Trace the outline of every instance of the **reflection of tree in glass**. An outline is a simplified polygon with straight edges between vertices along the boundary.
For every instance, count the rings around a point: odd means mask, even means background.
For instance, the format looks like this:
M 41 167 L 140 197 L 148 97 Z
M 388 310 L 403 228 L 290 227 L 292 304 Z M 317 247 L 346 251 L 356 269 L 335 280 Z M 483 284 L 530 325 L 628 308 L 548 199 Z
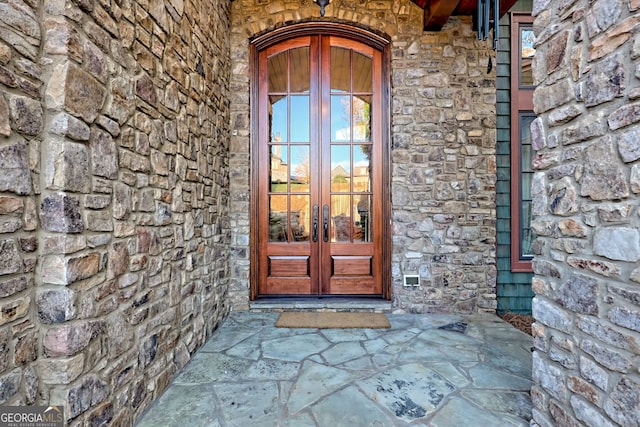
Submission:
M 341 119 L 346 128 L 342 130 L 348 137 L 345 139 L 353 138 L 354 141 L 370 141 L 370 124 L 371 104 L 365 99 L 370 97 L 363 97 L 353 96 L 353 107 L 351 104 L 351 97 L 344 96 L 346 97 L 340 97 L 340 103 L 342 106 L 342 115 Z M 353 136 L 351 133 L 350 125 L 353 125 Z
M 371 145 L 369 144 L 361 144 L 360 146 L 363 154 L 367 160 L 367 161 L 370 160 L 370 155 Z
M 534 46 L 536 39 L 534 31 L 531 29 L 522 30 L 522 58 L 529 58 L 534 56 L 536 51 Z
M 294 171 L 294 177 L 296 181 L 304 183 L 308 183 L 310 179 L 309 162 L 309 154 L 305 151 L 303 154 L 301 151 L 294 161 L 295 166 Z
M 355 96 L 354 100 L 353 117 L 353 121 L 356 135 L 354 135 L 354 140 L 365 141 L 370 141 L 370 114 L 371 104 L 364 99 Z
M 350 122 L 349 117 L 351 113 L 351 108 L 350 97 L 346 96 L 340 96 L 339 100 L 342 107 L 342 111 L 341 124 L 345 127 L 339 131 L 342 135 L 342 140 L 346 140 L 350 139 L 350 130 L 349 126 Z

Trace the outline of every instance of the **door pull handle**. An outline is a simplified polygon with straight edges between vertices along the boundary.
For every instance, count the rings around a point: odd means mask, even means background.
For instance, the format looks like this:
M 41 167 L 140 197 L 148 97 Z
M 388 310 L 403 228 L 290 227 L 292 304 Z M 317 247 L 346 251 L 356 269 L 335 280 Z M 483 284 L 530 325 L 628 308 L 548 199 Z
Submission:
M 323 241 L 328 243 L 329 239 L 329 207 L 326 203 L 323 207 Z
M 318 237 L 319 217 L 318 219 L 319 211 L 319 206 L 314 204 L 313 209 L 312 230 L 312 239 L 313 243 L 318 241 Z

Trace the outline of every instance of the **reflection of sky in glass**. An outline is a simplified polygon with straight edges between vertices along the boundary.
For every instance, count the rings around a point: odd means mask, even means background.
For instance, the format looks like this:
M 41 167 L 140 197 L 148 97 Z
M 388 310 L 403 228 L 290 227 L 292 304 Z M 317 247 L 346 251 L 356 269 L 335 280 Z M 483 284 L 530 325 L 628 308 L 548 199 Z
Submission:
M 345 145 L 334 145 L 332 148 L 332 159 L 331 168 L 332 170 L 339 166 L 343 167 L 348 173 L 350 170 L 350 161 L 349 146 Z M 369 166 L 369 158 L 364 152 L 361 146 L 354 146 L 353 155 L 353 163 L 354 167 Z
M 336 167 L 341 166 L 348 173 L 350 173 L 350 150 L 348 145 L 333 145 L 331 149 L 331 170 L 335 170 Z
M 272 141 L 279 142 L 309 142 L 310 138 L 310 124 L 309 119 L 310 115 L 309 108 L 309 96 L 293 96 L 289 97 L 284 97 L 272 104 Z M 291 99 L 291 137 L 289 138 L 288 130 L 287 103 L 288 99 Z
M 346 96 L 331 96 L 331 123 L 332 141 L 336 142 L 349 141 L 353 139 L 354 142 L 370 140 L 370 102 L 370 97 L 359 98 L 348 95 Z M 353 103 L 353 111 L 351 111 L 351 100 Z
M 308 146 L 292 146 L 291 150 L 292 152 L 292 164 L 296 166 L 300 166 L 300 165 L 308 163 L 309 157 L 309 150 Z
M 532 29 L 522 29 L 522 58 L 526 58 L 534 56 L 536 51 L 534 45 L 536 40 L 534 32 Z
M 282 164 L 288 164 L 288 157 L 287 150 L 286 146 L 279 145 L 276 145 L 272 146 L 272 157 L 280 160 Z
M 361 146 L 357 146 L 355 147 L 354 148 L 354 166 L 368 166 L 369 164 L 369 160 L 368 156 L 365 155 Z
M 350 113 L 350 107 L 349 96 L 331 96 L 331 119 L 332 141 L 350 141 L 350 123 L 349 119 Z
M 291 142 L 309 142 L 310 138 L 309 127 L 310 127 L 309 120 L 309 96 L 291 96 Z
M 287 121 L 287 97 L 283 97 L 283 98 L 273 104 L 272 105 L 272 141 L 281 142 L 288 142 Z

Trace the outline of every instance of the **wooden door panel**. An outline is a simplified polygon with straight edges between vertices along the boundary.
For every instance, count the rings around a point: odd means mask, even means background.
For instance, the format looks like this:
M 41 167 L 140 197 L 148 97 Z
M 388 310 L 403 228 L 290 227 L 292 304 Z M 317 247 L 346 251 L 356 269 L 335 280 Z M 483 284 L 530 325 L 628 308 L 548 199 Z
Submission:
M 372 276 L 353 277 L 339 277 L 335 276 L 330 279 L 329 286 L 326 293 L 333 295 L 377 295 L 381 293 L 381 289 L 376 286 L 376 281 Z
M 285 256 L 269 256 L 269 276 L 277 276 L 308 277 L 310 272 L 309 257 L 307 256 L 293 256 L 289 257 Z
M 372 273 L 372 256 L 332 256 L 332 268 L 333 266 L 332 276 L 370 276 Z
M 330 255 L 333 256 L 341 256 L 345 257 L 350 256 L 373 256 L 375 253 L 375 248 L 374 244 L 370 243 L 342 244 L 344 243 L 332 243 Z
M 267 277 L 262 284 L 264 294 L 271 295 L 309 295 L 317 292 L 312 285 L 310 278 L 296 277 Z

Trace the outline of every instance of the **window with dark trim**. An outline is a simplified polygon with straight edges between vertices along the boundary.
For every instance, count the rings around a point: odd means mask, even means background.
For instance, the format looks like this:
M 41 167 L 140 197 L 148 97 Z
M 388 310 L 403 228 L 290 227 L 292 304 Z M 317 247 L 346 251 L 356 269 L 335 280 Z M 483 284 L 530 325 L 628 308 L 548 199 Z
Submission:
M 520 210 L 519 215 L 520 219 L 519 236 L 520 243 L 519 260 L 530 260 L 533 258 L 532 245 L 533 237 L 530 225 L 531 223 L 532 200 L 531 193 L 531 185 L 533 177 L 533 171 L 531 165 L 533 157 L 533 149 L 531 143 L 531 136 L 530 125 L 536 117 L 532 112 L 520 112 L 518 120 L 520 131 L 519 147 L 520 169 L 520 185 L 519 206 Z
M 535 89 L 532 62 L 535 55 L 535 38 L 532 26 L 533 18 L 530 14 L 512 13 L 511 18 L 511 271 L 516 272 L 532 272 L 531 261 L 533 256 L 531 246 L 534 237 L 531 230 L 531 184 L 533 176 L 531 165 L 533 154 L 531 139 L 530 125 L 536 117 L 533 111 L 533 90 Z

